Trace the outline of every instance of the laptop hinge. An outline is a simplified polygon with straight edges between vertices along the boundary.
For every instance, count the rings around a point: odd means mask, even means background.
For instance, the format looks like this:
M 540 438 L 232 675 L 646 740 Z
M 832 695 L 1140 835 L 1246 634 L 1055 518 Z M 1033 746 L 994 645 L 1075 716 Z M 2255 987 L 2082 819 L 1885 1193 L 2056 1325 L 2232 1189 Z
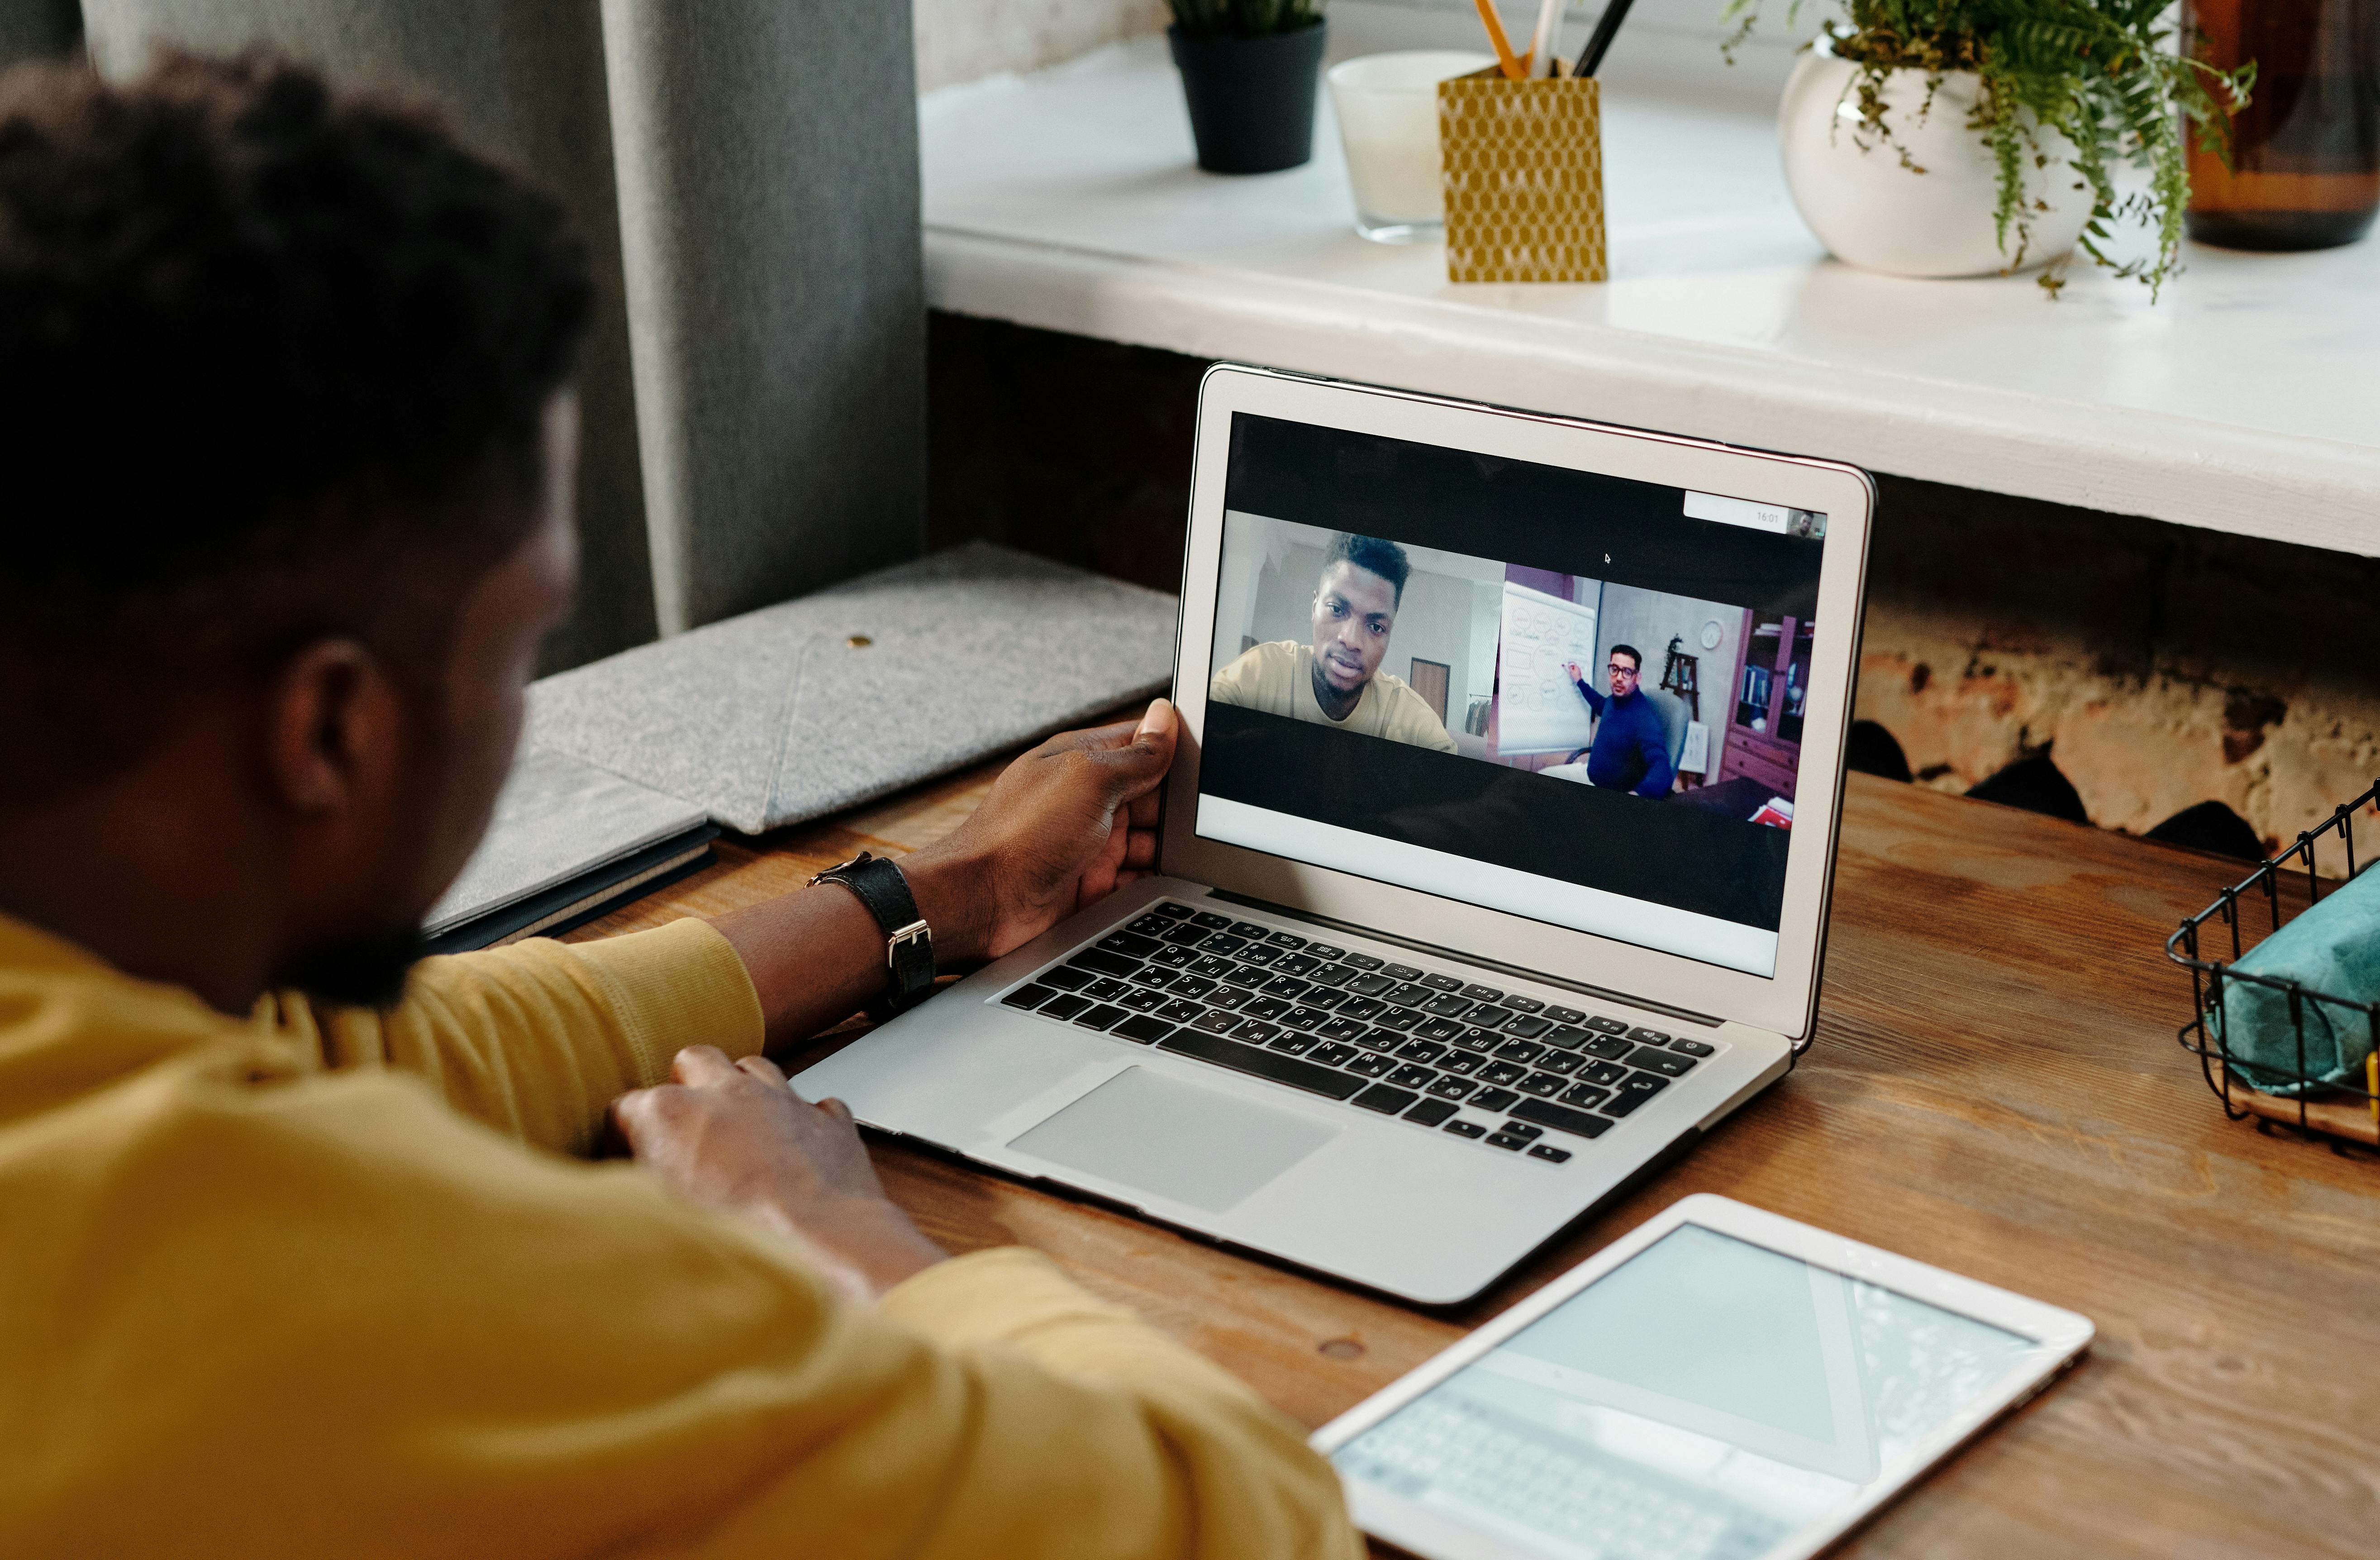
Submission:
M 1354 923 L 1210 886 L 1208 892 L 1212 897 L 1336 931 L 1412 949 L 1416 953 L 1627 1005 L 1714 1029 L 1722 1028 L 1726 1020 L 1633 993 L 1589 984 L 1385 932 L 1376 927 Z

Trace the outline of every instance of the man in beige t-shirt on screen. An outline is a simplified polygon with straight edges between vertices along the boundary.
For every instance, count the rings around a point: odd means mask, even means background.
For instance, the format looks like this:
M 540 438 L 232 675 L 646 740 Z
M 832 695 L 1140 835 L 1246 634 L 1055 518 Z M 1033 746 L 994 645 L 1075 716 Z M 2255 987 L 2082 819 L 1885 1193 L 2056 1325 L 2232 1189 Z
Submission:
M 1214 701 L 1451 753 L 1457 748 L 1429 704 L 1405 682 L 1380 670 L 1411 567 L 1402 547 L 1377 538 L 1339 531 L 1331 537 L 1312 605 L 1311 644 L 1284 640 L 1257 644 L 1244 652 L 1212 679 L 1209 697 Z

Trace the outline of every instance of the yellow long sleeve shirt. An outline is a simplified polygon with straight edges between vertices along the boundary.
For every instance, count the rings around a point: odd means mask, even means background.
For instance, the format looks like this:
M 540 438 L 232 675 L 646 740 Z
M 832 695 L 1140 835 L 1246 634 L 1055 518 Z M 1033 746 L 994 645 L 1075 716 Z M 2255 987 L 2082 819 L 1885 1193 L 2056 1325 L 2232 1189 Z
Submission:
M 1340 1557 L 1359 1554 L 1331 1474 L 1288 1423 L 1232 1378 L 1015 1249 L 978 1253 L 932 1267 L 868 1307 L 841 1301 L 795 1247 L 742 1221 L 686 1206 L 634 1165 L 578 1162 L 614 1093 L 658 1079 L 685 1043 L 757 1050 L 762 1019 L 740 960 L 700 921 L 575 947 L 544 942 L 424 963 L 402 1005 L 384 1016 L 271 999 L 246 1023 L 217 1015 L 187 992 L 130 980 L 67 944 L 0 917 L 0 1556 L 91 1557 L 795 1556 Z

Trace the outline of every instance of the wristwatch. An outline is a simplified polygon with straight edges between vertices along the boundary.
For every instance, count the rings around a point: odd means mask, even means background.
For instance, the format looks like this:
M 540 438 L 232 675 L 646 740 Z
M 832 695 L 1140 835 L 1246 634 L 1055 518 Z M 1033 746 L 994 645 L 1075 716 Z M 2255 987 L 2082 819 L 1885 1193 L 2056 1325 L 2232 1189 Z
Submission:
M 867 908 L 885 936 L 889 982 L 885 993 L 868 1006 L 870 1016 L 880 1021 L 916 1005 L 934 990 L 936 972 L 930 929 L 919 911 L 903 873 L 893 861 L 862 851 L 857 857 L 812 876 L 810 885 L 833 882 L 850 890 Z

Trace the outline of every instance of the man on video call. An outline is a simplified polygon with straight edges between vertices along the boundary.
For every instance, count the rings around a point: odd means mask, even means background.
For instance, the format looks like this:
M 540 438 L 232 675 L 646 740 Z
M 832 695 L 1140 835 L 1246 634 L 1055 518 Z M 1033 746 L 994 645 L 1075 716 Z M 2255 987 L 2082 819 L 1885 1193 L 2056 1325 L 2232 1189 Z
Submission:
M 1672 789 L 1676 776 L 1669 757 L 1665 726 L 1658 707 L 1638 687 L 1642 656 L 1633 645 L 1614 644 L 1607 654 L 1607 671 L 1611 689 L 1608 697 L 1592 689 L 1576 663 L 1565 663 L 1566 673 L 1598 721 L 1590 747 L 1585 750 L 1589 782 L 1599 788 L 1623 789 L 1646 798 L 1667 797 Z
M 1310 645 L 1284 640 L 1251 646 L 1212 678 L 1209 698 L 1214 701 L 1451 753 L 1457 748 L 1429 704 L 1405 682 L 1381 670 L 1411 567 L 1402 548 L 1380 539 L 1342 531 L 1331 536 L 1312 604 Z
M 774 1063 L 885 990 L 886 928 L 838 881 L 622 936 L 419 959 L 421 920 L 475 849 L 516 749 L 528 670 L 574 594 L 577 348 L 596 304 L 587 251 L 555 201 L 404 101 L 336 92 L 310 70 L 260 53 L 225 64 L 171 53 L 142 79 L 116 85 L 80 67 L 17 67 L 0 90 L 0 1554 L 10 1560 L 833 1556 L 837 1560 L 1360 1560 L 1337 1483 L 1299 1429 L 1238 1381 L 1020 1247 L 949 1253 L 886 1194 L 845 1107 L 799 1099 Z M 1176 723 L 1162 700 L 1138 720 L 1054 737 L 1009 765 L 973 816 L 893 868 L 944 967 L 999 957 L 1147 867 Z

